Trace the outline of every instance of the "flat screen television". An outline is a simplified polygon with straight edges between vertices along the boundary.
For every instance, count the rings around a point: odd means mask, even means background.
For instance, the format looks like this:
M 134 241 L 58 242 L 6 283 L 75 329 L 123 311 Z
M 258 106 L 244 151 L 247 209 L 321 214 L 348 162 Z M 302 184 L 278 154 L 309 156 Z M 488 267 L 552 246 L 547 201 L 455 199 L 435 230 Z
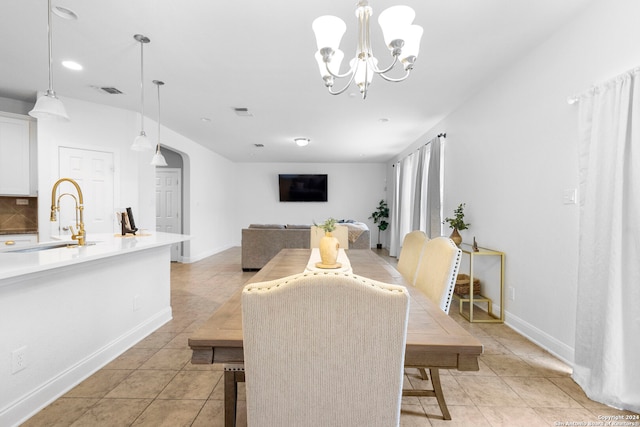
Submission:
M 327 202 L 327 185 L 328 179 L 327 174 L 279 174 L 279 192 L 280 202 Z

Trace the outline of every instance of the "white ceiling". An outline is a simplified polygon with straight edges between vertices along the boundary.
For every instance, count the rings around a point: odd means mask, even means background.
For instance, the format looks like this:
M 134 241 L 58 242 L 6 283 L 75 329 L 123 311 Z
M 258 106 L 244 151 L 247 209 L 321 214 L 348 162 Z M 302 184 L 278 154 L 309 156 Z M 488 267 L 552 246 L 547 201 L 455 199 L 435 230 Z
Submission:
M 213 1 L 209 0 L 53 0 L 53 4 L 70 9 L 80 15 L 78 21 L 67 21 L 53 15 L 54 89 L 60 95 L 136 111 L 140 109 L 140 46 L 132 36 L 140 32 L 152 40 L 145 47 L 145 114 L 154 120 L 157 116 L 156 87 L 150 82 L 156 78 L 166 83 L 162 90 L 162 124 L 233 161 L 278 162 L 384 162 L 402 151 L 461 103 L 580 12 L 592 0 L 369 0 L 374 11 L 373 40 L 383 42 L 376 15 L 393 4 L 406 4 L 417 10 L 415 23 L 425 28 L 420 54 L 412 75 L 403 83 L 389 83 L 375 76 L 366 101 L 353 87 L 339 97 L 327 94 L 313 57 L 316 49 L 311 23 L 318 16 L 328 14 L 339 16 L 348 24 L 341 46 L 347 59 L 355 49 L 355 0 L 296 1 L 292 0 Z M 36 92 L 47 89 L 47 0 L 2 0 L 0 18 L 0 96 L 34 102 Z M 73 59 L 85 66 L 83 72 L 71 71 L 59 65 L 62 59 Z M 388 51 L 377 42 L 374 49 L 381 66 L 390 62 Z M 111 86 L 122 90 L 123 95 L 106 95 L 94 87 Z M 312 139 L 308 147 L 296 147 L 292 139 L 301 136 Z M 253 117 L 237 117 L 232 108 L 248 107 Z

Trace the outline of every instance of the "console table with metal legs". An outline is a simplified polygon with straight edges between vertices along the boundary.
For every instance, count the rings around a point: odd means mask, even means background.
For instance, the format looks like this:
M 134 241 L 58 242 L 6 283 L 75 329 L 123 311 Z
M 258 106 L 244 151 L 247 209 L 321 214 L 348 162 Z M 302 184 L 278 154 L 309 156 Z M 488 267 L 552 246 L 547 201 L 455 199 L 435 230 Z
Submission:
M 504 323 L 504 265 L 505 253 L 498 251 L 480 247 L 475 250 L 470 244 L 461 243 L 459 246 L 463 254 L 468 255 L 469 259 L 469 276 L 470 282 L 469 293 L 465 295 L 461 295 L 454 293 L 454 297 L 459 301 L 459 306 L 460 314 L 470 322 L 495 323 Z M 479 257 L 499 257 L 500 266 L 499 281 L 499 296 L 500 312 L 498 316 L 493 312 L 493 300 L 482 294 L 474 295 L 474 258 Z M 488 317 L 479 318 L 474 315 L 474 303 L 486 303 Z M 468 310 L 464 310 L 465 303 L 468 303 Z

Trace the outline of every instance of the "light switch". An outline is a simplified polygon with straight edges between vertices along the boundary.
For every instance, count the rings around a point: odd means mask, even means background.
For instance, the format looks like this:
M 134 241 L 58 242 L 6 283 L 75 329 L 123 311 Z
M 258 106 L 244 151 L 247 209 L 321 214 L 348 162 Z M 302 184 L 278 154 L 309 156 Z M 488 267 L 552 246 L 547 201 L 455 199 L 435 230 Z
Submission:
M 577 202 L 577 189 L 573 188 L 575 189 L 565 189 L 563 193 L 563 203 L 566 204 L 576 204 Z

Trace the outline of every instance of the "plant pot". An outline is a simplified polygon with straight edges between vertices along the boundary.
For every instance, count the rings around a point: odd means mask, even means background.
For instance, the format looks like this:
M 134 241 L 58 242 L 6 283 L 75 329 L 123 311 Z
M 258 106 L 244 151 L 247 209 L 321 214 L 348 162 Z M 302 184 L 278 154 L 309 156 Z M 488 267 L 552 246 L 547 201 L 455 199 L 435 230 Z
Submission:
M 337 238 L 333 237 L 332 232 L 326 232 L 324 236 L 320 239 L 319 246 L 321 261 L 323 265 L 327 266 L 331 266 L 336 265 L 338 253 L 339 246 L 339 242 Z
M 462 243 L 462 238 L 457 228 L 454 228 L 449 238 L 458 246 Z
M 377 249 L 382 249 L 382 244 L 380 243 L 379 242 L 376 246 Z

